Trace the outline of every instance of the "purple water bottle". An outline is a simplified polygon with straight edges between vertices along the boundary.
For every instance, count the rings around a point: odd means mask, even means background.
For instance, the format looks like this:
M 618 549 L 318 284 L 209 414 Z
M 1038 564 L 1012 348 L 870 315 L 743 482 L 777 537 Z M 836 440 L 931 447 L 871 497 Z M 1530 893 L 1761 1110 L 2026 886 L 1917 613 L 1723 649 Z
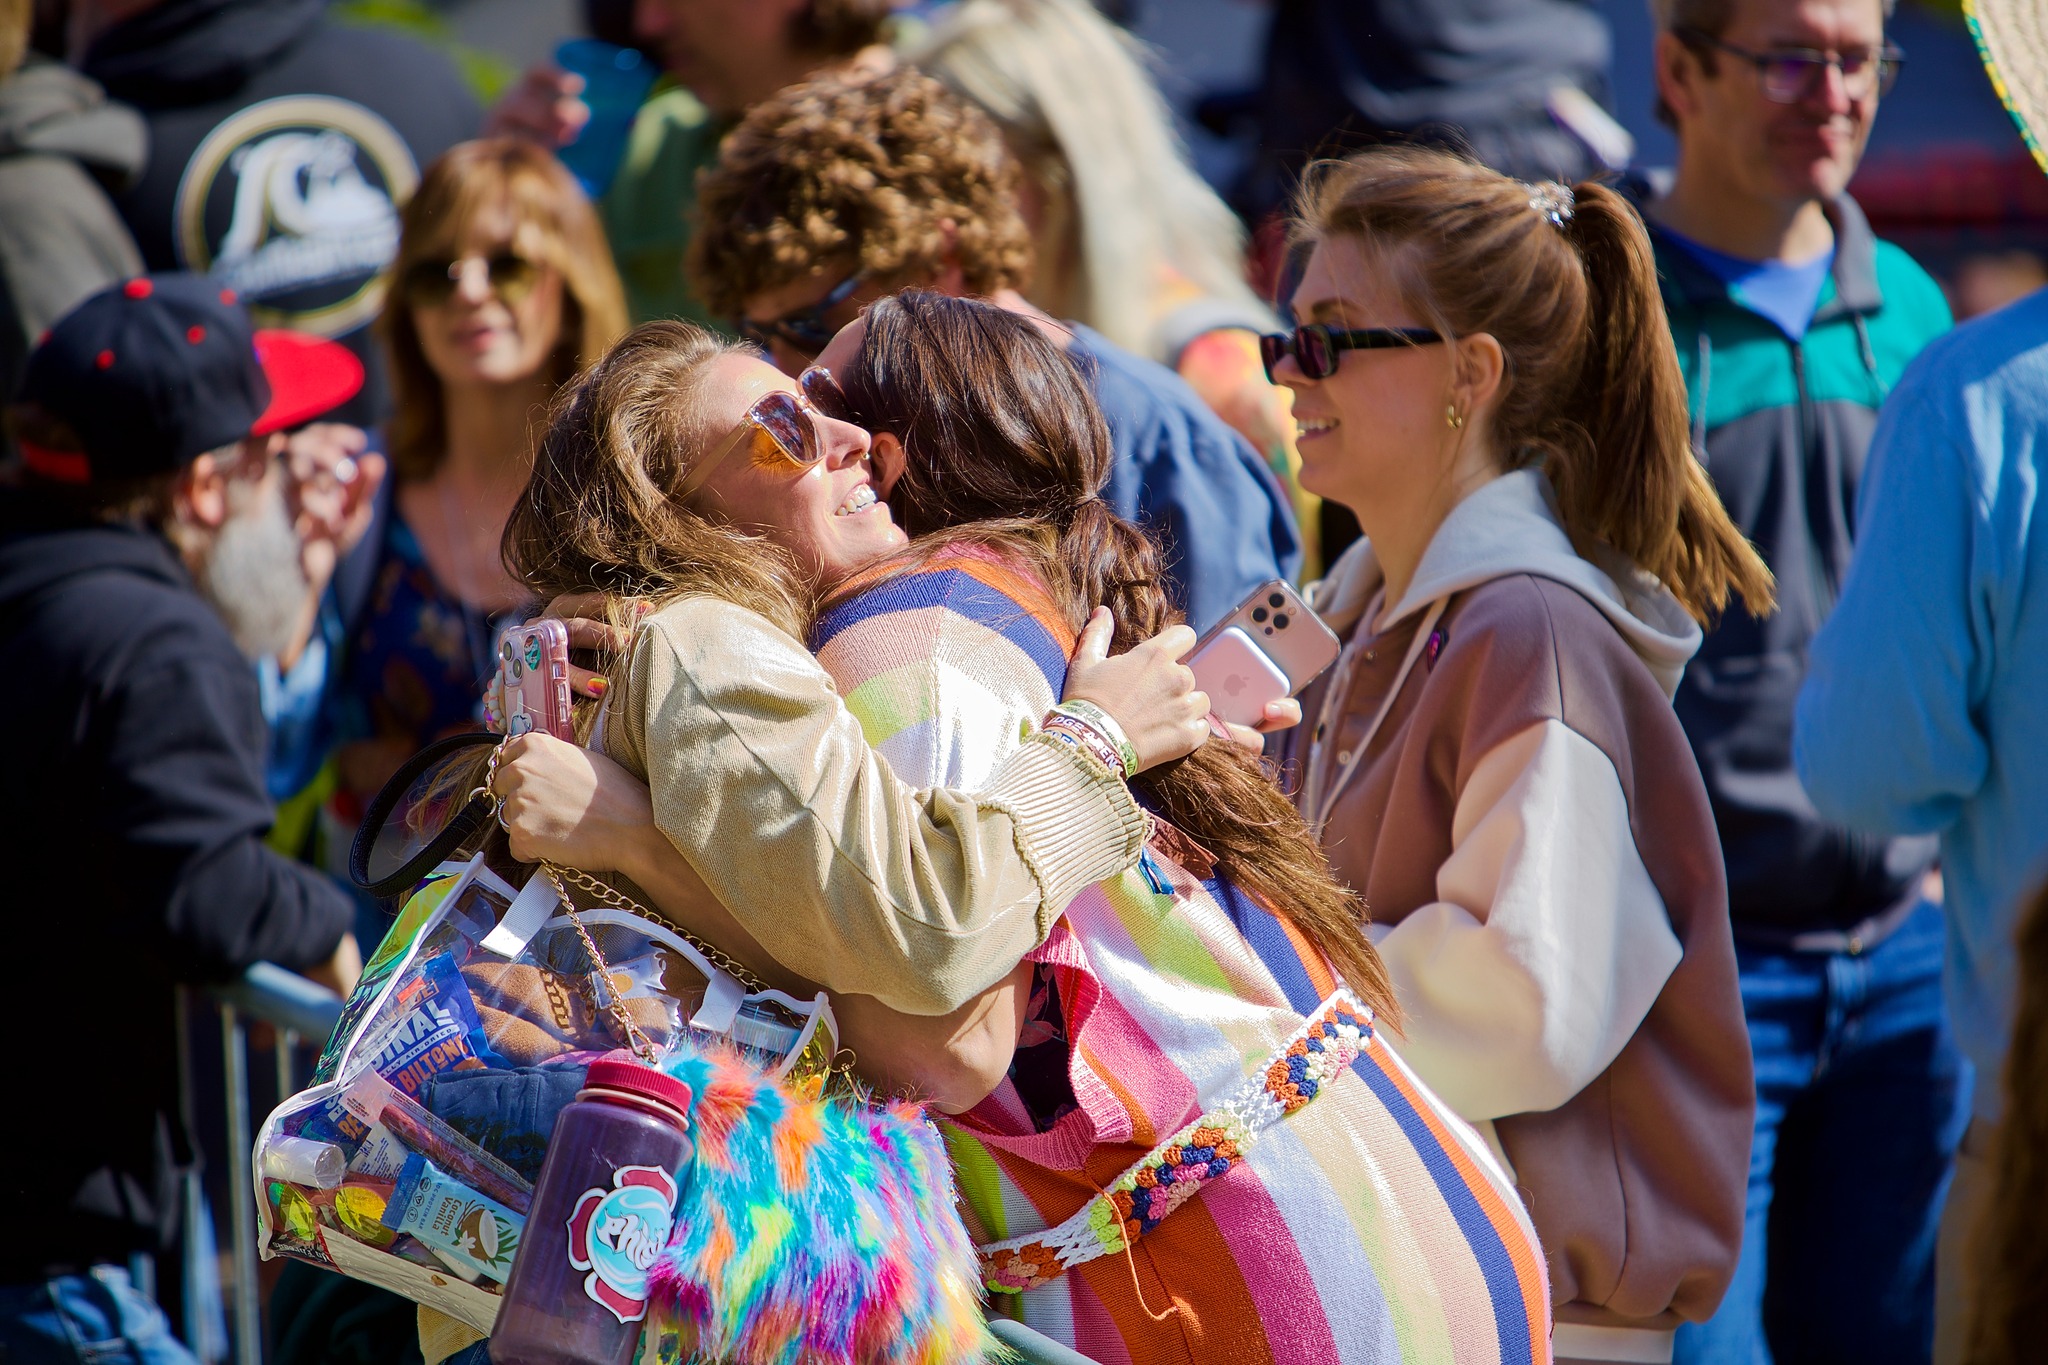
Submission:
M 490 1343 L 494 1365 L 630 1365 L 647 1308 L 648 1270 L 668 1240 L 678 1196 L 678 1174 L 693 1155 L 685 1118 L 692 1098 L 688 1085 L 619 1051 L 593 1063 L 576 1098 L 557 1118 Z

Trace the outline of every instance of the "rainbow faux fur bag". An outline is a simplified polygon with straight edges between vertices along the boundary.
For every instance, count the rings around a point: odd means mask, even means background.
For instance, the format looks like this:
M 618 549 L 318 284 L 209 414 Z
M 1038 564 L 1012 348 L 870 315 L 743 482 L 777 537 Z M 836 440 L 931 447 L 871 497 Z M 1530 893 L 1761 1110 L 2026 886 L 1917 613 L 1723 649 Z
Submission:
M 982 1319 L 974 1249 L 958 1213 L 951 1171 L 941 1137 L 917 1106 L 902 1102 L 875 1108 L 852 1100 L 801 1096 L 733 1053 L 685 1047 L 665 1059 L 662 1068 L 689 1084 L 695 1100 L 689 1118 L 695 1149 L 668 1246 L 651 1271 L 650 1323 L 642 1361 L 667 1365 L 690 1358 L 687 1340 L 694 1334 L 696 1357 L 741 1365 L 923 1365 L 978 1361 L 1001 1354 Z

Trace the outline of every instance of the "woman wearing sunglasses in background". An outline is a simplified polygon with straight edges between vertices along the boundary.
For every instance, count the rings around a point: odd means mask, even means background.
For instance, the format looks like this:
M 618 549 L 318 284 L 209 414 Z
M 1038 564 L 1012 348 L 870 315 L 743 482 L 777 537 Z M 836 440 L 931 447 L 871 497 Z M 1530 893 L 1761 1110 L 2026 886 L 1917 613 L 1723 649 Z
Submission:
M 433 163 L 407 206 L 381 325 L 393 386 L 394 410 L 386 436 L 396 482 L 374 578 L 355 630 L 343 688 L 337 795 L 331 805 L 343 849 L 364 804 L 405 760 L 434 738 L 477 725 L 479 692 L 494 670 L 495 635 L 529 600 L 501 563 L 499 545 L 507 519 L 530 474 L 534 441 L 557 390 L 626 330 L 622 291 L 596 214 L 573 179 L 552 156 L 523 141 L 500 139 L 460 144 Z
M 1298 800 L 1341 878 L 1362 894 L 1405 1016 L 1403 1054 L 1420 1076 L 1497 1144 L 1524 1191 L 1550 1261 L 1558 1360 L 1669 1361 L 1675 1321 L 1711 1314 L 1732 1274 L 1740 1241 L 1753 1096 L 1718 837 L 1696 761 L 1668 700 L 1709 619 L 1737 592 L 1754 612 L 1772 603 L 1770 573 L 1732 525 L 1689 447 L 1685 389 L 1660 305 L 1647 235 L 1627 203 L 1602 186 L 1526 185 L 1444 152 L 1388 148 L 1325 167 L 1304 192 L 1299 230 L 1314 249 L 1291 305 L 1300 327 L 1266 347 L 1275 378 L 1295 391 L 1304 487 L 1354 511 L 1365 533 L 1314 592 L 1313 605 L 1347 642 L 1338 663 L 1303 695 L 1304 723 L 1280 742 L 1302 779 Z

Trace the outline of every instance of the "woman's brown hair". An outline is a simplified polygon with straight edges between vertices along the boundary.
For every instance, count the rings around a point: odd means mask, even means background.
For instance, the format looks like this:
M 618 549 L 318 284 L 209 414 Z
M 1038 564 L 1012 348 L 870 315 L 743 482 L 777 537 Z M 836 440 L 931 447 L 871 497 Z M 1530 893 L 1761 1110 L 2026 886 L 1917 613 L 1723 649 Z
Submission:
M 692 324 L 671 321 L 646 324 L 632 331 L 558 396 L 529 482 L 506 524 L 502 547 L 507 569 L 544 601 L 570 593 L 603 592 L 616 601 L 635 597 L 659 604 L 689 595 L 714 597 L 748 608 L 801 640 L 810 616 L 811 598 L 790 558 L 770 542 L 688 509 L 678 495 L 698 453 L 720 433 L 704 431 L 695 416 L 695 401 L 713 361 L 756 352 Z
M 394 399 L 388 436 L 397 477 L 411 481 L 431 479 L 445 453 L 446 435 L 442 384 L 422 351 L 412 309 L 399 287 L 412 265 L 451 258 L 480 219 L 494 214 L 503 220 L 506 239 L 516 240 L 522 227 L 536 228 L 540 263 L 559 271 L 565 285 L 562 335 L 551 361 L 555 385 L 565 384 L 623 334 L 628 324 L 623 290 L 597 213 L 570 174 L 555 157 L 522 139 L 495 138 L 457 144 L 429 166 L 403 213 L 399 248 L 388 275 L 386 302 L 377 325 L 389 363 Z
M 1732 522 L 1690 445 L 1686 389 L 1663 308 L 1649 239 L 1634 209 L 1615 191 L 1599 184 L 1532 187 L 1446 150 L 1383 146 L 1316 168 L 1297 203 L 1297 233 L 1309 242 L 1337 236 L 1358 239 L 1400 287 L 1409 306 L 1449 337 L 1492 334 L 1505 352 L 1506 368 L 1492 420 L 1492 435 L 1509 470 L 1540 464 L 1555 490 L 1565 530 L 1582 552 L 1595 543 L 1611 547 L 1658 577 L 1697 620 L 1710 622 L 1735 590 L 1753 614 L 1768 613 L 1775 599 L 1770 571 Z
M 1114 650 L 1125 650 L 1183 618 L 1168 598 L 1161 551 L 1139 528 L 1117 516 L 1099 495 L 1114 458 L 1108 430 L 1081 371 L 1033 322 L 984 303 L 910 289 L 871 307 L 858 359 L 839 380 L 854 421 L 901 440 L 910 458 L 889 500 L 905 530 L 924 539 L 908 553 L 923 558 L 965 538 L 1027 554 L 1076 632 L 1099 603 L 1115 613 Z M 1131 784 L 1153 810 L 1215 855 L 1220 873 L 1302 931 L 1384 1021 L 1399 1015 L 1385 969 L 1365 934 L 1358 899 L 1335 880 L 1313 835 L 1252 754 L 1218 741 L 1137 776 Z
M 2043 1211 L 2048 1209 L 2048 884 L 2035 893 L 2019 924 L 2016 943 L 2018 996 L 2003 1081 L 2005 1109 L 1990 1156 L 1991 1178 L 1973 1248 L 1975 1291 L 1971 1298 L 1966 1359 L 1972 1365 L 2016 1365 L 2035 1359 L 2048 1335 L 2048 1230 L 2044 1230 Z

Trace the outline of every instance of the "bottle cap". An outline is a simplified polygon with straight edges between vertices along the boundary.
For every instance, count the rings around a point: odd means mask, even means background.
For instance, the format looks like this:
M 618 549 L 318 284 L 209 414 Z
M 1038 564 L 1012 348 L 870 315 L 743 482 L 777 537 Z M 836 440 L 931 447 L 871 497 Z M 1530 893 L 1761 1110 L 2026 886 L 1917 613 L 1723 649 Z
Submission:
M 649 1098 L 674 1109 L 686 1117 L 694 1097 L 688 1084 L 645 1064 L 628 1051 L 621 1049 L 608 1054 L 591 1065 L 586 1075 L 585 1086 L 617 1090 Z

